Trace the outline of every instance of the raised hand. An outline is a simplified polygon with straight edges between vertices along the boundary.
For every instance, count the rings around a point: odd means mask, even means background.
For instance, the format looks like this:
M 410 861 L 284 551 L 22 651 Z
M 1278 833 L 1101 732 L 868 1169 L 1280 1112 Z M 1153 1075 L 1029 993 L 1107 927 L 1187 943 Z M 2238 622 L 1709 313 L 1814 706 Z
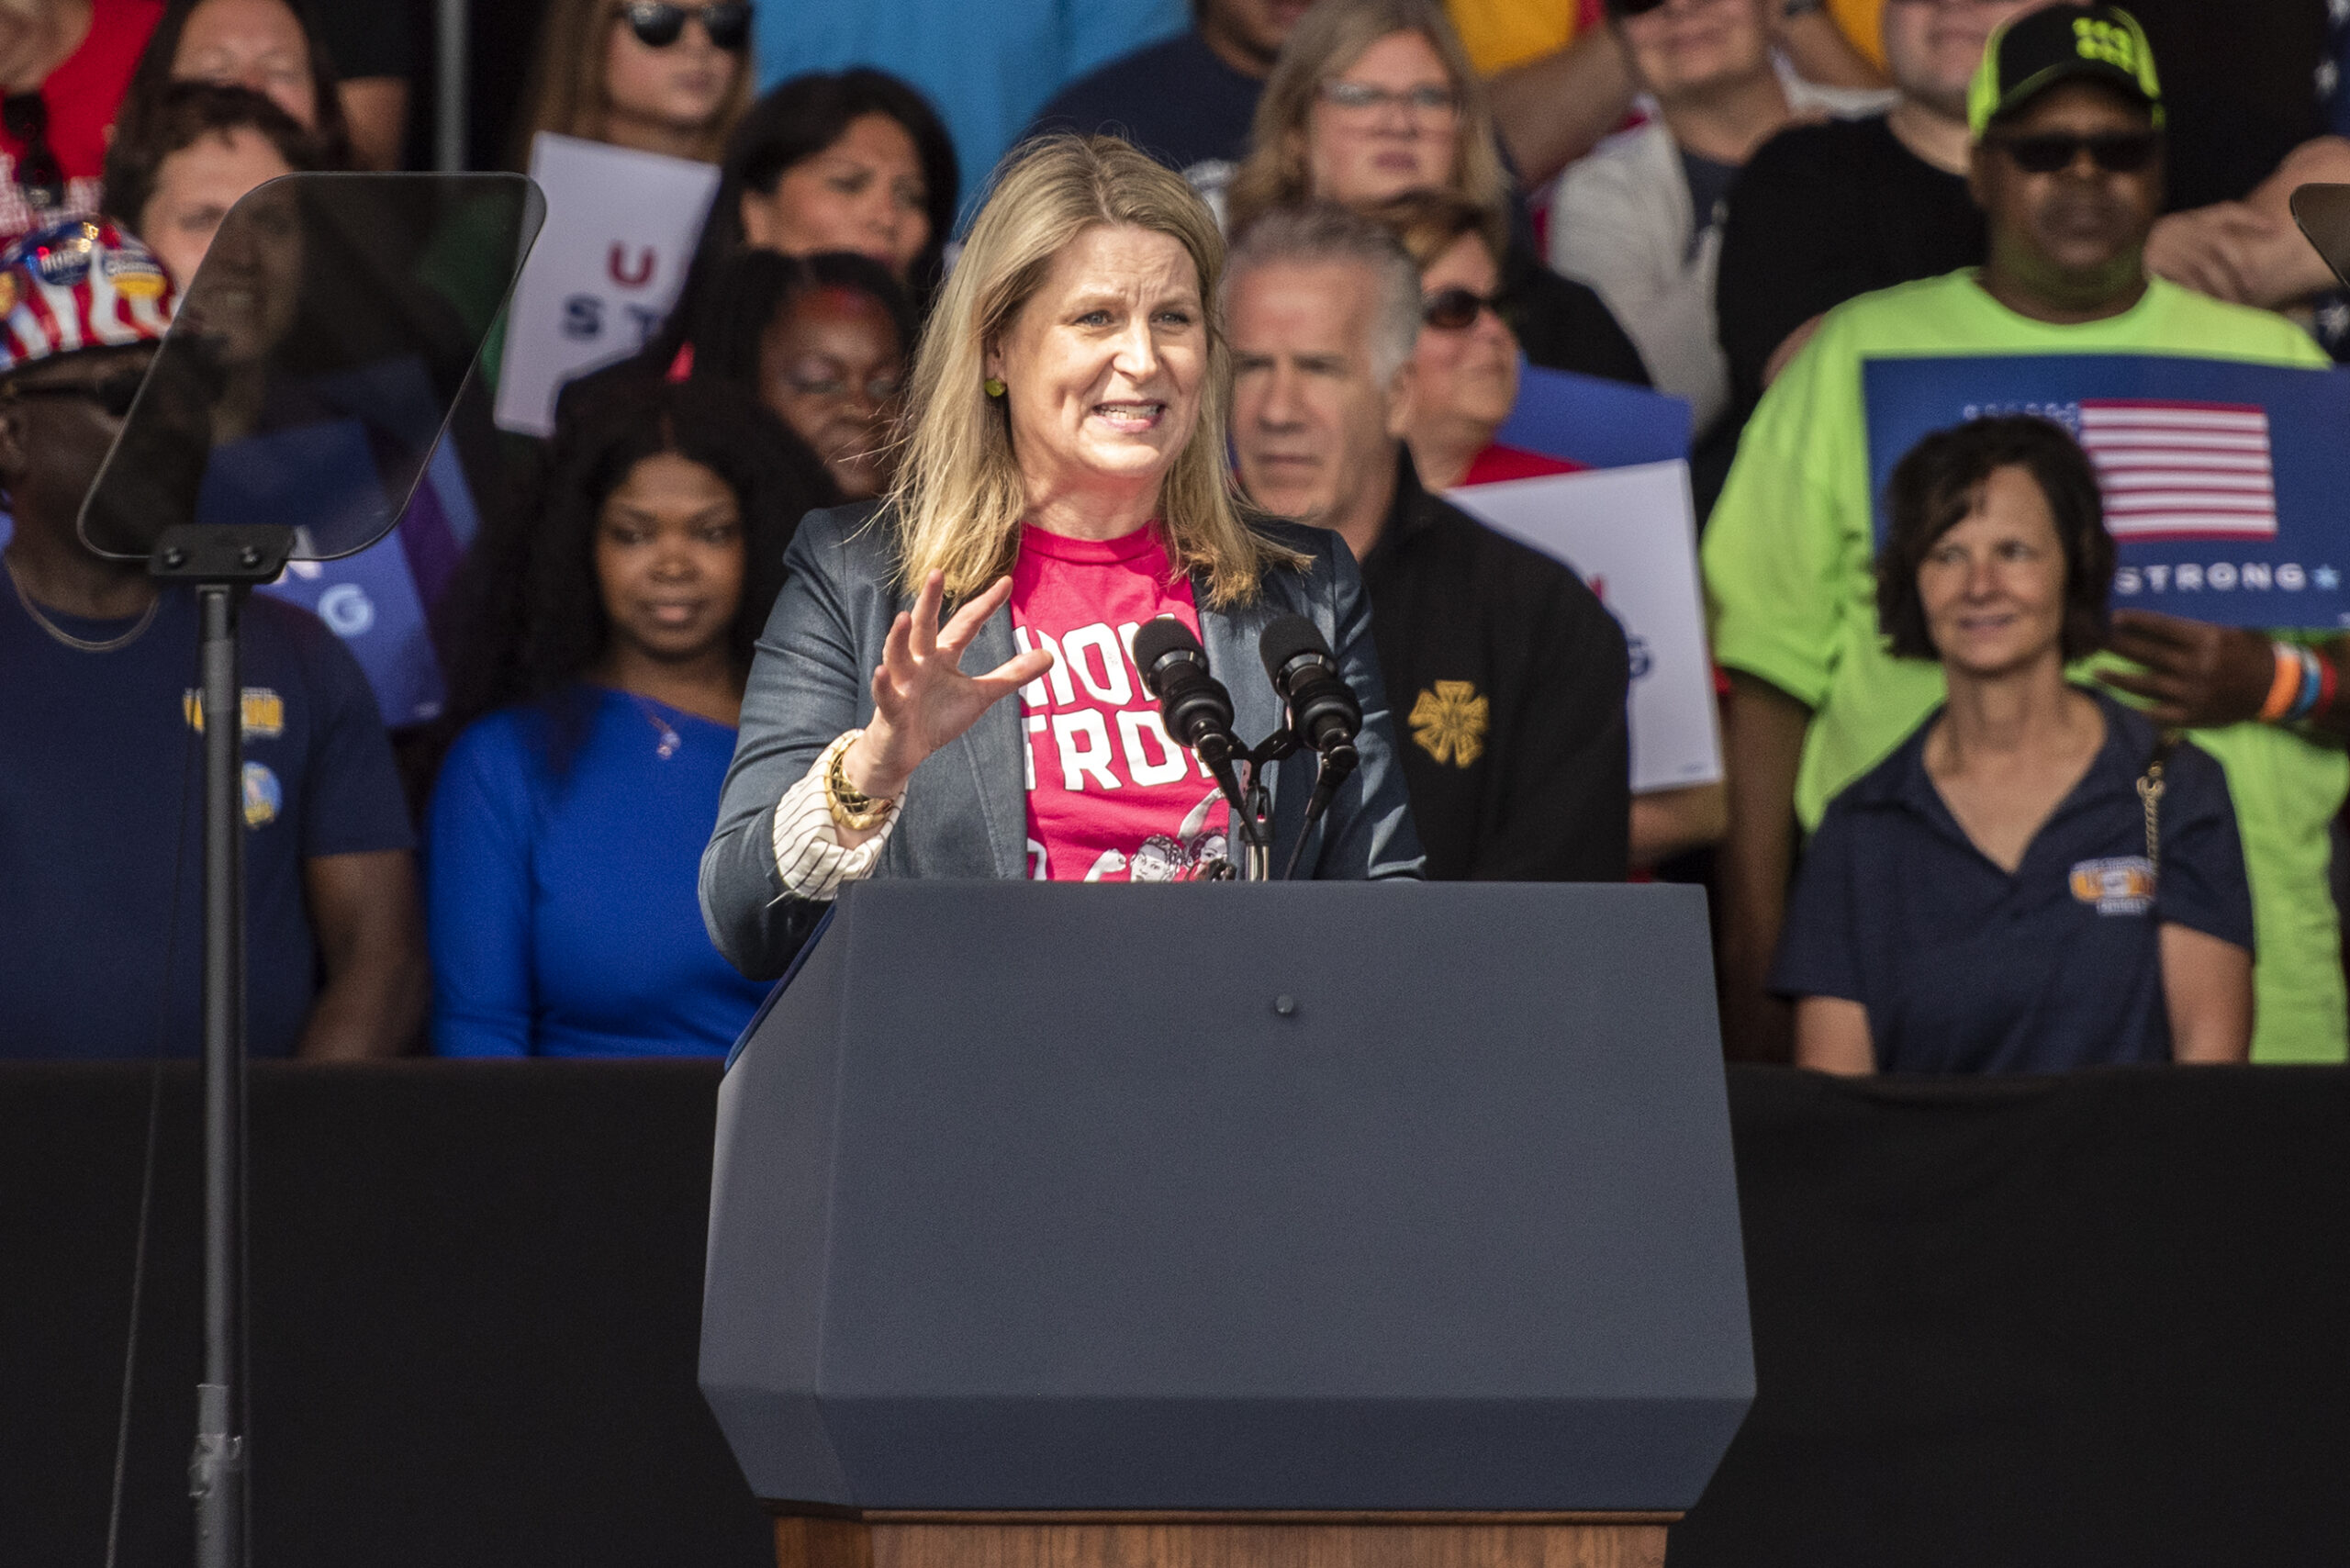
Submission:
M 895 798 L 922 761 L 965 732 L 986 709 L 1051 668 L 1053 655 L 1040 649 L 1019 655 L 981 676 L 966 675 L 959 659 L 984 623 L 1010 598 L 1012 579 L 1003 576 L 940 626 L 944 595 L 942 572 L 928 575 L 911 610 L 898 614 L 886 639 L 882 662 L 871 677 L 876 715 L 841 759 L 843 771 L 852 785 L 869 795 Z

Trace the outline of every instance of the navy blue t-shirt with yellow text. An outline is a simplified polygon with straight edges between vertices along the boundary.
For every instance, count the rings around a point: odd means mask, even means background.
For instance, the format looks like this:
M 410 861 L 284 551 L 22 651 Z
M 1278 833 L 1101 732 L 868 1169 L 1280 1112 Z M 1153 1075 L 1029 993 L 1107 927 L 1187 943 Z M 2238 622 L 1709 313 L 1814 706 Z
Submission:
M 0 1058 L 91 1058 L 195 1054 L 200 1049 L 203 855 L 196 616 L 192 589 L 168 589 L 149 626 L 125 646 L 103 653 L 71 647 L 38 625 L 10 584 L 0 587 Z M 241 612 L 249 1050 L 256 1058 L 292 1054 L 317 990 L 318 954 L 306 910 L 301 863 L 313 857 L 413 847 L 413 839 L 386 735 L 364 674 L 338 640 L 311 614 L 264 596 L 249 597 Z M 136 622 L 92 622 L 42 610 L 66 634 L 96 643 L 124 634 Z

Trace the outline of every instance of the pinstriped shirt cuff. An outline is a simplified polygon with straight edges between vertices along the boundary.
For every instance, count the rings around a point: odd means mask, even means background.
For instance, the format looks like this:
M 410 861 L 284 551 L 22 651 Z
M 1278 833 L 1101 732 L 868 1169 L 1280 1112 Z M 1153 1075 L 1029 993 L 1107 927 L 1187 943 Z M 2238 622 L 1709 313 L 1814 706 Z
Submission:
M 780 797 L 773 816 L 772 848 L 778 873 L 788 895 L 812 902 L 831 902 L 842 883 L 869 877 L 903 810 L 891 811 L 870 837 L 851 850 L 841 848 L 832 817 L 824 777 L 830 752 L 821 755 L 804 776 Z

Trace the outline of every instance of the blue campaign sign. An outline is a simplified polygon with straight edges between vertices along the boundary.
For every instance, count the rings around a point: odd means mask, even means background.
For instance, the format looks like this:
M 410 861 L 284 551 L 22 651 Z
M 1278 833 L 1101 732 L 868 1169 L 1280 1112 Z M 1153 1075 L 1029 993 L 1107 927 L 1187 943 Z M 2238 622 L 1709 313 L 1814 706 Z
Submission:
M 1694 418 L 1687 399 L 1604 378 L 1534 366 L 1521 362 L 1519 393 L 1509 417 L 1495 434 L 1497 442 L 1593 467 L 1610 469 L 1687 457 Z
M 2339 482 L 2350 448 L 2350 374 L 2206 359 L 2135 355 L 1981 356 L 1869 359 L 1863 370 L 1876 538 L 1886 537 L 1886 485 L 1901 456 L 1927 433 L 1986 415 L 2031 412 L 2057 421 L 2076 435 L 2098 472 L 2119 560 L 2110 602 L 2210 622 L 2264 629 L 2350 627 L 2350 492 Z

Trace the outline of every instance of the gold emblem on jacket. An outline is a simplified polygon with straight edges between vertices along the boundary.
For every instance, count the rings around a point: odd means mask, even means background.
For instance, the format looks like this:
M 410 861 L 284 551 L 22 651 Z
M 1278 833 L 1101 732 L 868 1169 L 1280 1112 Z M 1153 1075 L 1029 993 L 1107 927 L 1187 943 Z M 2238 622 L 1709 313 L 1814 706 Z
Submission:
M 1482 755 L 1489 722 L 1490 700 L 1476 694 L 1473 682 L 1439 680 L 1418 695 L 1408 719 L 1415 741 L 1439 764 L 1451 763 L 1466 769 Z

